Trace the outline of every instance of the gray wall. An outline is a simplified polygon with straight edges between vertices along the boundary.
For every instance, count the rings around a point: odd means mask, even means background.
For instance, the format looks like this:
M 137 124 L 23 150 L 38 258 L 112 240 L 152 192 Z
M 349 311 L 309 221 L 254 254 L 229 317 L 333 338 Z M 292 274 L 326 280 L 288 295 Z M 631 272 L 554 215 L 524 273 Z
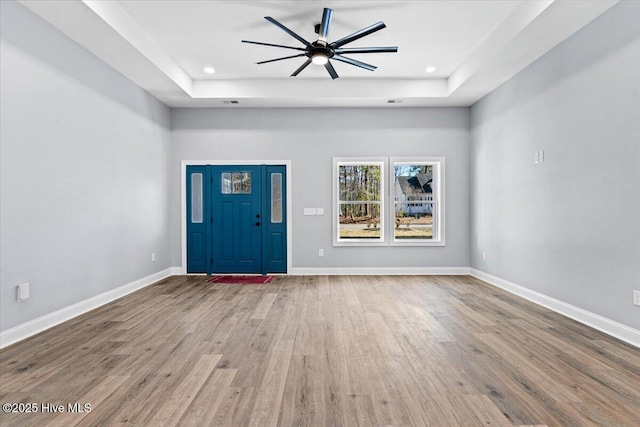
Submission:
M 621 2 L 472 107 L 471 238 L 471 263 L 473 267 L 629 326 L 640 329 L 640 307 L 632 306 L 632 289 L 640 289 L 640 24 L 640 2 Z M 534 152 L 545 151 L 545 163 L 533 164 Z M 482 257 L 482 251 L 488 252 L 486 262 Z
M 170 110 L 155 99 L 26 9 L 13 2 L 1 1 L 1 19 L 0 170 L 1 196 L 0 329 L 4 330 L 141 278 L 170 266 L 168 165 L 170 152 Z M 21 303 L 15 301 L 15 285 L 25 281 L 31 282 L 31 299 Z M 151 263 L 151 254 L 155 250 L 158 261 Z
M 469 114 L 468 108 L 384 109 L 181 109 L 171 110 L 18 4 L 1 1 L 0 188 L 0 330 L 7 329 L 172 266 L 181 266 L 180 160 L 292 160 L 293 189 L 293 267 L 473 267 L 633 327 L 640 328 L 639 309 L 631 305 L 631 291 L 640 287 L 640 55 L 640 2 L 622 2 L 475 105 Z M 333 248 L 331 237 L 331 172 L 333 156 L 446 156 L 446 247 L 415 247 Z M 15 302 L 15 286 L 24 281 L 32 282 L 32 297 L 24 303 Z M 303 207 L 325 207 L 327 216 L 303 217 Z M 544 149 L 545 163 L 533 165 L 533 153 Z M 150 262 L 150 252 L 157 252 L 157 263 Z M 325 248 L 325 257 L 317 257 L 317 249 Z
M 181 266 L 180 167 L 182 160 L 292 160 L 293 267 L 465 267 L 469 265 L 469 108 L 391 109 L 172 109 L 172 147 L 171 196 L 172 264 Z M 332 247 L 332 158 L 350 156 L 446 156 L 446 247 L 379 247 L 357 248 Z M 303 207 L 324 207 L 326 215 L 322 216 L 303 216 Z M 324 258 L 317 255 L 320 248 L 325 250 Z

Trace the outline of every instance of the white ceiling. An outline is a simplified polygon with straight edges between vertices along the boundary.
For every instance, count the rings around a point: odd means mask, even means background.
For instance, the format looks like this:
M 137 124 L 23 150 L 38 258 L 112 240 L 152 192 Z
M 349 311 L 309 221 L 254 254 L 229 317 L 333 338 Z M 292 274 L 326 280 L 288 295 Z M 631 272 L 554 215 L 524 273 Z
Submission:
M 373 1 L 346 1 L 326 0 L 292 1 L 90 0 L 23 0 L 23 4 L 171 107 L 210 107 L 389 106 L 388 100 L 397 100 L 394 106 L 470 105 L 492 90 L 613 5 L 618 0 L 589 0 L 579 1 L 547 0 Z M 317 38 L 312 26 L 320 21 L 324 6 L 334 10 L 329 36 L 330 42 L 382 20 L 388 27 L 344 47 L 398 46 L 398 53 L 359 54 L 350 57 L 378 66 L 373 72 L 332 60 L 340 79 L 332 80 L 322 66 L 310 65 L 296 77 L 288 77 L 306 58 L 297 58 L 259 65 L 255 62 L 296 54 L 293 50 L 241 43 L 242 39 L 301 47 L 301 43 L 263 18 L 271 16 L 310 42 Z M 211 76 L 204 72 L 204 66 L 213 66 L 217 72 Z M 427 66 L 437 67 L 434 73 L 425 72 Z

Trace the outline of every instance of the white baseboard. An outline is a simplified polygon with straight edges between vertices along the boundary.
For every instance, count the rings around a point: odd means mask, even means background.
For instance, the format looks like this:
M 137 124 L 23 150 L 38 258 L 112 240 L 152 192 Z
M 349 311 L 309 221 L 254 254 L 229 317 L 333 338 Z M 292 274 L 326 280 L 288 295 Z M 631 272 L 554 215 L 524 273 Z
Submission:
M 405 268 L 399 267 L 373 267 L 369 268 L 365 267 L 351 268 L 329 267 L 291 267 L 290 275 L 469 275 L 471 270 L 467 267 L 409 267 Z
M 0 349 L 32 336 L 36 334 L 87 312 L 154 283 L 167 277 L 178 274 L 182 270 L 177 267 L 171 267 L 137 280 L 64 308 L 40 317 L 17 326 L 0 332 Z
M 640 348 L 640 331 L 625 325 L 588 311 L 513 283 L 508 281 L 476 269 L 471 268 L 469 273 L 473 276 L 483 281 L 517 295 L 535 303 L 593 328 L 635 346 Z

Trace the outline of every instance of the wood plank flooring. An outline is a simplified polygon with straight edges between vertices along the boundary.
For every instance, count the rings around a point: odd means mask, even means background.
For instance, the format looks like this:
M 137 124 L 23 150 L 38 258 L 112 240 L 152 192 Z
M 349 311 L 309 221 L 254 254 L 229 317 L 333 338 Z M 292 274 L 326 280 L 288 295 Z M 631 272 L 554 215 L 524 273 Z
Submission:
M 1 426 L 139 425 L 144 426 L 461 426 L 640 426 L 640 350 L 468 276 L 283 276 L 266 285 L 229 285 L 206 282 L 205 276 L 174 276 L 0 351 L 0 403 L 34 403 L 38 413 L 0 413 Z M 70 412 L 67 404 L 90 404 L 91 412 Z M 54 405 L 64 405 L 61 413 L 50 412 Z

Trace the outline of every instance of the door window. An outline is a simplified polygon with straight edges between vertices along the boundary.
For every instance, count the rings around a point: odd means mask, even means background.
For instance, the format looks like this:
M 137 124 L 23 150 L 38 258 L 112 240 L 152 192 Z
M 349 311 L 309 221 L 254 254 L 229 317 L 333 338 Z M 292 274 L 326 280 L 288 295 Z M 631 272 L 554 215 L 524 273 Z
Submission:
M 282 173 L 271 173 L 271 223 L 282 223 L 283 218 L 282 203 Z
M 191 176 L 191 223 L 202 223 L 203 221 L 203 173 L 192 173 Z
M 221 194 L 251 194 L 251 183 L 252 181 L 251 172 L 226 172 L 221 174 Z

